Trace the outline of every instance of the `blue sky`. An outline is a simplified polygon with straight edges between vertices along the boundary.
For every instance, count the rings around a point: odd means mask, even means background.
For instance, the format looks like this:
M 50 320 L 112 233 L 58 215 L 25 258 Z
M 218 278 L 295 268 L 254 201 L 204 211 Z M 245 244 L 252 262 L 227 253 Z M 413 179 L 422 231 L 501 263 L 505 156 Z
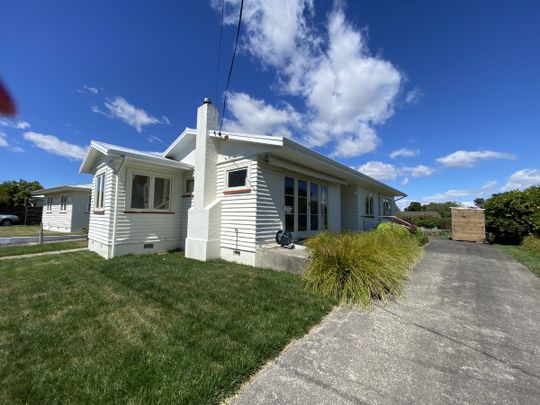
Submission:
M 423 1 L 331 2 L 294 0 L 287 2 L 246 0 L 240 48 L 232 79 L 225 125 L 230 129 L 288 136 L 407 192 L 407 200 L 468 202 L 477 196 L 540 183 L 540 23 L 540 3 L 533 1 Z M 38 180 L 45 186 L 90 181 L 77 173 L 86 145 L 93 139 L 145 150 L 163 150 L 186 126 L 195 127 L 195 112 L 204 97 L 221 100 L 232 50 L 239 0 L 226 0 L 221 60 L 218 68 L 219 0 L 195 2 L 96 1 L 92 2 L 52 1 L 5 2 L 0 17 L 0 76 L 18 103 L 19 116 L 0 120 L 0 181 L 21 178 Z

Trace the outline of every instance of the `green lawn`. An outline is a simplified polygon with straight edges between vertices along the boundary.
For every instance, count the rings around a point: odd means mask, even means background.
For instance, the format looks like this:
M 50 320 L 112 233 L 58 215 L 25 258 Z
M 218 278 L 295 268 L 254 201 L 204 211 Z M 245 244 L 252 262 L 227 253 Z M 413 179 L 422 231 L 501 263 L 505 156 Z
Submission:
M 0 261 L 0 403 L 158 403 L 216 403 L 234 393 L 246 379 L 282 350 L 291 339 L 302 336 L 333 307 L 333 301 L 308 292 L 297 276 L 218 261 L 204 263 L 187 259 L 180 253 L 123 257 L 105 261 L 92 252 L 83 251 L 28 259 Z
M 61 242 L 47 243 L 40 245 L 14 246 L 0 246 L 0 257 L 12 256 L 46 252 L 70 249 L 80 248 L 88 246 L 88 241 L 84 240 L 77 240 L 75 241 L 67 241 Z
M 509 255 L 513 257 L 521 263 L 527 267 L 535 274 L 540 277 L 540 254 L 528 250 L 521 245 L 497 245 L 497 247 Z
M 39 236 L 39 225 L 14 225 L 12 226 L 0 226 L 0 237 L 11 237 L 34 236 Z M 44 230 L 44 235 L 50 235 L 48 236 L 59 235 L 65 235 L 70 233 L 50 231 Z

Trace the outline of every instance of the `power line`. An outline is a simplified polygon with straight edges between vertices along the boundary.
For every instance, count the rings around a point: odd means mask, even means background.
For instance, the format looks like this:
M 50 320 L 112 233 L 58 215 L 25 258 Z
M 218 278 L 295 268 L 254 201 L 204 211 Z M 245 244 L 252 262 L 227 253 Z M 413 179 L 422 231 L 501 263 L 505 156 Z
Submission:
M 228 73 L 225 89 L 222 112 L 220 122 L 219 129 L 219 133 L 221 133 L 223 123 L 223 119 L 226 111 L 228 90 L 231 78 L 233 68 L 239 40 L 241 24 L 243 8 L 244 0 L 241 0 L 239 15 L 236 34 L 235 44 L 231 61 Z
M 220 26 L 219 30 L 218 49 L 217 65 L 216 72 L 216 83 L 215 96 L 214 100 L 217 100 L 218 98 L 219 81 L 221 60 L 222 37 L 223 28 L 224 10 L 225 0 L 221 0 L 221 7 Z

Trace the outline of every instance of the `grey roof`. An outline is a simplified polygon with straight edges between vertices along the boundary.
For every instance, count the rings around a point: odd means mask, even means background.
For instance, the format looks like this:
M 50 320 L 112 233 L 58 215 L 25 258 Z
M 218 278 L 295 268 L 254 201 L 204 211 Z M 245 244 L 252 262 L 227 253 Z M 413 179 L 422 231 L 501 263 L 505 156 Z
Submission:
M 36 190 L 32 192 L 32 196 L 36 197 L 47 194 L 51 194 L 55 193 L 71 191 L 86 191 L 91 192 L 92 188 L 92 184 L 77 184 L 75 185 L 62 185 L 44 189 Z

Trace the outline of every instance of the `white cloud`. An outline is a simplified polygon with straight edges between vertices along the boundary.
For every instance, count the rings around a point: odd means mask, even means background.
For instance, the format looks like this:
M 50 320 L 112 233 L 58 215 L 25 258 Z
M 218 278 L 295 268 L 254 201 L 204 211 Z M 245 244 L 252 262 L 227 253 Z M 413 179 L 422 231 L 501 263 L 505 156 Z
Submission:
M 518 189 L 522 190 L 531 186 L 540 185 L 540 169 L 523 169 L 515 172 L 508 178 L 507 182 L 501 189 L 501 191 L 509 191 Z
M 284 104 L 282 108 L 276 108 L 266 103 L 262 100 L 252 98 L 248 94 L 240 92 L 241 93 L 229 93 L 227 100 L 231 113 L 235 116 L 236 121 L 225 120 L 224 123 L 226 129 L 234 131 L 251 131 L 261 133 L 271 133 L 275 135 L 291 136 L 289 127 L 297 128 L 301 126 L 301 117 L 299 113 L 295 111 L 293 107 L 288 104 Z
M 18 129 L 22 129 L 22 130 L 26 129 L 30 127 L 30 125 L 28 122 L 20 120 L 15 122 L 15 121 L 10 120 L 0 119 L 0 126 L 8 127 Z
M 513 160 L 517 158 L 515 155 L 508 153 L 486 150 L 480 151 L 457 151 L 446 156 L 437 159 L 438 162 L 449 167 L 472 167 L 480 160 L 505 159 Z
M 156 136 L 152 135 L 151 134 L 148 138 L 148 141 L 151 143 L 159 143 L 164 144 L 165 142 L 160 138 Z
M 454 201 L 454 200 L 469 196 L 472 194 L 471 191 L 465 190 L 460 190 L 452 189 L 442 193 L 433 194 L 422 199 L 422 201 L 427 202 L 441 202 Z
M 24 139 L 31 142 L 37 147 L 50 153 L 65 157 L 74 160 L 82 160 L 86 154 L 86 148 L 66 142 L 52 135 L 47 135 L 29 131 L 23 134 Z
M 400 148 L 402 149 L 395 150 L 393 151 L 389 154 L 390 158 L 394 159 L 398 157 L 412 157 L 416 156 L 420 154 L 420 150 L 416 149 Z
M 404 167 L 402 170 L 403 172 L 408 173 L 413 177 L 422 177 L 429 176 L 434 173 L 434 169 L 424 165 L 416 165 L 418 166 L 410 167 Z
M 86 92 L 94 94 L 94 95 L 99 93 L 99 89 L 95 87 L 84 84 L 82 89 L 79 89 L 78 92 L 80 93 L 84 93 Z
M 21 153 L 25 151 L 24 149 L 18 146 L 15 146 L 10 149 L 12 152 Z
M 420 100 L 423 96 L 423 92 L 418 88 L 417 87 L 412 90 L 408 92 L 405 98 L 406 103 L 410 104 L 414 104 L 420 101 Z
M 5 147 L 9 146 L 9 143 L 7 139 L 7 135 L 2 131 L 0 131 L 0 147 Z
M 140 133 L 144 127 L 149 125 L 164 124 L 170 125 L 170 122 L 168 118 L 164 116 L 160 118 L 157 118 L 148 114 L 145 110 L 135 107 L 122 97 L 118 96 L 111 100 L 107 100 L 104 104 L 108 111 L 103 111 L 97 106 L 92 106 L 91 109 L 93 112 L 102 114 L 110 118 L 118 118 L 134 128 Z
M 256 1 L 244 4 L 243 22 L 246 32 L 242 48 L 256 58 L 265 69 L 271 68 L 276 70 L 278 89 L 285 94 L 301 98 L 307 108 L 302 114 L 303 128 L 301 140 L 309 146 L 335 145 L 333 155 L 342 157 L 355 156 L 375 150 L 380 141 L 373 127 L 386 121 L 394 112 L 394 105 L 403 80 L 401 73 L 389 62 L 370 53 L 366 43 L 367 31 L 352 26 L 346 19 L 344 11 L 340 4 L 329 14 L 324 33 L 318 32 L 311 20 L 314 14 L 313 1 L 303 0 L 292 0 L 285 2 L 277 0 Z M 239 0 L 226 0 L 226 24 L 236 24 Z M 236 115 L 239 127 L 254 131 L 255 120 L 250 119 L 245 122 Z M 275 124 L 283 130 L 285 124 L 281 120 Z M 219 3 L 214 0 L 214 6 L 218 9 Z
M 369 176 L 379 180 L 395 180 L 398 175 L 398 170 L 392 165 L 381 162 L 375 161 L 370 161 L 360 166 L 357 170 L 362 173 Z
M 401 185 L 405 186 L 409 183 L 409 179 L 408 177 L 404 177 L 402 181 L 401 180 Z

